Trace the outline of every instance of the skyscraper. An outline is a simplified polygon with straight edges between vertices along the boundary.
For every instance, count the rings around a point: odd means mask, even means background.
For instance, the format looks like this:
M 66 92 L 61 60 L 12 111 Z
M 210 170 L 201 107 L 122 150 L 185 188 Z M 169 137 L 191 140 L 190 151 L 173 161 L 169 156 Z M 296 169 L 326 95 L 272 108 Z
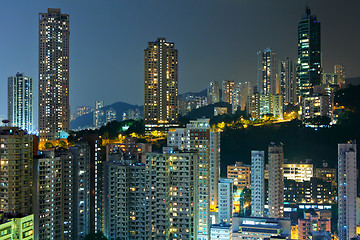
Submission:
M 298 103 L 297 94 L 297 85 L 296 78 L 294 70 L 294 66 L 293 61 L 292 61 L 288 58 L 286 59 L 281 61 L 280 64 L 280 75 L 279 73 L 280 81 L 280 93 L 283 97 L 283 102 L 286 104 L 290 104 L 295 105 Z
M 45 141 L 58 139 L 66 136 L 69 129 L 69 34 L 69 15 L 65 14 L 61 14 L 61 10 L 49 8 L 47 13 L 40 13 L 39 24 L 39 133 L 40 141 Z
M 17 73 L 16 76 L 12 76 L 8 78 L 8 118 L 12 126 L 18 127 L 24 130 L 31 131 L 33 130 L 33 90 L 32 79 L 24 75 L 24 73 Z
M 277 87 L 276 84 L 276 55 L 275 51 L 274 51 L 269 48 L 268 48 L 263 51 L 259 51 L 257 54 L 258 58 L 257 70 L 258 68 L 257 78 L 257 82 L 258 92 L 265 95 L 272 94 L 276 94 Z
M 273 143 L 271 143 L 268 148 L 268 152 L 269 174 L 268 188 L 269 194 L 269 218 L 284 218 L 284 179 L 283 166 L 284 162 L 283 145 L 276 145 Z
M 306 7 L 306 11 L 305 13 L 299 22 L 298 27 L 298 65 L 297 72 L 299 79 L 299 93 L 301 97 L 308 96 L 312 93 L 312 89 L 315 85 L 319 85 L 321 82 L 321 45 L 320 22 L 317 21 L 316 16 L 312 15 L 310 8 Z
M 105 124 L 106 119 L 104 109 L 103 110 L 104 105 L 104 101 L 96 101 L 95 104 L 95 110 L 93 112 L 93 126 L 99 128 Z
M 24 131 L 19 129 L 18 127 L 0 127 L 0 200 L 0 211 L 17 214 L 31 214 L 32 206 L 31 198 L 32 194 L 33 154 L 33 138 Z
M 344 66 L 340 65 L 335 65 L 334 68 L 334 73 L 337 77 L 337 82 L 336 84 L 341 88 L 345 87 L 346 84 L 345 79 L 345 70 Z
M 233 99 L 232 100 L 233 93 L 235 89 L 235 85 L 234 81 L 224 80 L 222 83 L 222 100 L 223 102 L 227 102 L 231 104 Z
M 162 129 L 178 125 L 178 50 L 175 49 L 174 44 L 175 43 L 167 42 L 165 38 L 158 38 L 156 42 L 148 42 L 148 48 L 144 50 L 145 73 L 144 86 L 144 112 L 145 130 L 148 131 L 158 128 Z
M 251 151 L 251 188 L 252 194 L 251 196 L 252 208 L 251 216 L 256 217 L 263 217 L 264 215 L 265 194 L 265 190 L 264 165 L 264 151 Z
M 208 102 L 209 104 L 213 104 L 219 102 L 220 100 L 219 92 L 220 88 L 219 83 L 216 81 L 212 82 L 210 82 L 210 83 L 207 94 Z
M 209 119 L 196 119 L 198 120 L 193 120 L 187 125 L 186 129 L 170 129 L 168 133 L 168 147 L 176 147 L 180 149 L 194 150 L 199 152 L 199 161 L 197 180 L 197 189 L 199 197 L 199 210 L 198 233 L 200 239 L 208 239 L 210 232 L 210 212 L 216 212 L 216 208 L 218 204 L 218 183 L 220 175 L 220 130 L 215 128 L 211 128 Z
M 199 193 L 197 188 L 199 172 L 198 173 L 199 160 L 198 153 L 193 151 L 167 152 L 162 153 L 146 153 L 146 188 L 151 214 L 151 239 L 200 239 L 197 237 L 198 221 L 206 221 L 201 219 L 200 210 L 198 204 L 204 203 L 198 201 Z
M 219 190 L 218 196 L 219 200 L 218 207 L 218 215 L 219 223 L 224 222 L 230 224 L 232 223 L 233 209 L 233 179 L 229 179 L 221 178 L 218 184 L 218 192 Z
M 356 146 L 357 148 L 356 142 L 352 141 L 347 142 L 349 143 L 338 144 L 338 208 L 339 212 L 338 217 L 338 222 L 339 240 L 348 240 L 357 236 L 356 231 L 356 215 L 357 207 L 356 209 L 357 187 L 357 161 L 356 152 L 357 154 Z

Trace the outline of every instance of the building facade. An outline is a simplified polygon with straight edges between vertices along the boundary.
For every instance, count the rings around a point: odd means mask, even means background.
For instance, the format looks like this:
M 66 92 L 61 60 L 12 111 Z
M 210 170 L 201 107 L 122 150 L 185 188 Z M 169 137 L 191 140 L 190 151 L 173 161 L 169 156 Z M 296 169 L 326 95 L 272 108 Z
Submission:
M 0 195 L 1 199 L 0 204 L 0 211 L 16 214 L 28 214 L 32 213 L 32 188 L 33 178 L 32 180 L 33 172 L 33 137 L 17 127 L 0 127 Z
M 264 176 L 265 160 L 264 151 L 251 151 L 251 188 L 252 194 L 251 196 L 252 208 L 251 216 L 256 217 L 263 217 L 264 215 L 265 193 L 265 180 Z
M 284 175 L 283 168 L 284 160 L 283 145 L 276 145 L 273 143 L 269 145 L 268 150 L 269 174 L 268 188 L 269 194 L 269 218 L 284 218 Z
M 232 220 L 233 210 L 233 180 L 231 179 L 220 179 L 219 183 L 218 184 L 218 192 L 219 190 L 218 196 L 219 200 L 218 201 L 218 219 L 219 225 L 222 221 L 223 222 L 230 224 L 231 224 Z
M 35 130 L 33 128 L 33 85 L 32 78 L 25 76 L 24 73 L 17 73 L 16 75 L 8 78 L 8 119 L 13 127 L 18 127 L 24 130 L 31 131 Z
M 176 126 L 178 123 L 178 50 L 175 49 L 174 43 L 166 42 L 166 38 L 158 38 L 156 42 L 149 42 L 148 47 L 144 52 L 145 71 L 144 90 L 145 95 L 144 98 L 144 112 L 145 130 L 150 131 L 159 128 L 168 128 L 172 126 Z
M 347 142 L 349 143 L 338 144 L 338 212 L 338 222 L 339 240 L 348 240 L 357 236 L 356 233 L 356 208 L 357 186 L 357 173 L 356 142 L 352 141 Z
M 69 34 L 69 14 L 62 14 L 60 9 L 53 9 L 49 8 L 47 13 L 39 13 L 39 20 L 39 119 L 39 133 L 40 141 L 46 141 L 60 139 L 69 129 Z
M 146 153 L 146 192 L 149 203 L 151 230 L 151 239 L 198 239 L 199 218 L 200 214 L 198 194 L 198 170 L 199 162 L 198 153 L 194 152 L 175 152 L 171 150 L 163 153 Z
M 225 102 L 232 104 L 233 104 L 232 99 L 233 101 L 233 94 L 235 89 L 235 85 L 234 81 L 224 80 L 222 83 L 222 101 Z
M 276 77 L 276 73 L 277 69 L 276 64 L 276 54 L 272 49 L 268 48 L 263 51 L 259 51 L 257 54 L 258 61 L 257 66 L 258 73 L 257 74 L 257 85 L 258 89 L 257 89 L 260 94 L 268 95 L 269 94 L 277 94 Z
M 301 97 L 311 96 L 313 87 L 321 83 L 321 74 L 322 70 L 321 59 L 321 43 L 320 22 L 316 20 L 316 16 L 311 15 L 311 10 L 307 7 L 305 12 L 298 24 L 298 65 L 297 72 L 299 79 L 299 93 Z

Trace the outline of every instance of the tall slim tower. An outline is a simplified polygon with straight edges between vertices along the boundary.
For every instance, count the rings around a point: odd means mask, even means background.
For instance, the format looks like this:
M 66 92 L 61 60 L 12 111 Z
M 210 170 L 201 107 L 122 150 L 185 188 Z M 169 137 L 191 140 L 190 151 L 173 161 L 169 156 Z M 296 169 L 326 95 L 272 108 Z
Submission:
M 251 186 L 252 196 L 251 194 L 252 200 L 251 198 L 252 204 L 252 211 L 251 216 L 256 217 L 263 217 L 264 215 L 265 193 L 265 189 L 264 166 L 264 151 L 251 151 Z
M 69 128 L 69 34 L 69 15 L 61 13 L 61 9 L 53 9 L 49 8 L 47 13 L 40 13 L 39 24 L 39 136 L 41 141 L 55 140 L 61 138 L 64 133 L 68 132 Z
M 213 104 L 218 102 L 220 101 L 219 90 L 220 89 L 219 82 L 215 81 L 214 82 L 210 82 L 209 88 L 208 89 L 207 96 L 209 104 Z
M 352 141 L 344 144 L 338 144 L 338 208 L 339 212 L 338 217 L 338 222 L 339 240 L 348 240 L 357 236 L 356 231 L 356 213 L 357 209 L 356 205 L 357 191 L 357 169 L 356 146 L 357 148 L 356 142 Z
M 271 143 L 268 148 L 268 152 L 269 174 L 268 188 L 269 194 L 269 217 L 274 218 L 284 218 L 284 179 L 283 166 L 284 162 L 283 145 L 276 145 L 273 143 Z
M 265 95 L 272 94 L 277 94 L 276 90 L 278 89 L 276 85 L 276 55 L 275 51 L 274 51 L 269 48 L 268 48 L 263 51 L 260 51 L 257 53 L 258 57 L 258 67 L 257 65 L 258 71 L 257 75 L 258 81 L 258 89 L 257 89 L 260 93 Z
M 283 97 L 283 101 L 285 104 L 289 104 L 296 105 L 298 100 L 297 99 L 297 85 L 296 78 L 294 70 L 294 66 L 293 61 L 292 61 L 288 58 L 286 59 L 281 61 L 280 64 L 280 71 L 279 75 L 280 81 L 280 93 Z
M 299 93 L 301 97 L 308 96 L 312 93 L 312 90 L 315 85 L 319 85 L 321 82 L 321 41 L 320 26 L 320 22 L 317 21 L 316 16 L 311 15 L 311 11 L 307 6 L 305 13 L 299 22 L 298 27 L 298 67 L 297 71 L 299 79 Z
M 8 78 L 8 118 L 12 126 L 18 127 L 24 130 L 31 131 L 33 130 L 33 90 L 32 79 L 24 75 L 24 73 L 17 73 L 16 76 L 12 76 Z
M 149 42 L 148 47 L 144 52 L 145 71 L 144 90 L 144 110 L 145 130 L 150 131 L 157 128 L 167 128 L 171 126 L 177 126 L 178 120 L 178 50 L 175 49 L 174 44 L 175 43 L 167 42 L 165 38 L 158 38 L 156 42 Z

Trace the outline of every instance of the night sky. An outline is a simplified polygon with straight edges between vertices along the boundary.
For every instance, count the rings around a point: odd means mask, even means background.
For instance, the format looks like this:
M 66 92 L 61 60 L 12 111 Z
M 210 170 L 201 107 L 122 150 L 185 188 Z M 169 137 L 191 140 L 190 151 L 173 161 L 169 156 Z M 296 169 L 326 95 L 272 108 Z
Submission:
M 61 8 L 63 13 L 70 14 L 70 102 L 72 111 L 78 105 L 94 105 L 95 100 L 104 100 L 106 105 L 119 101 L 142 105 L 143 101 L 144 62 L 143 57 L 147 42 L 154 41 L 160 36 L 174 43 L 179 52 L 179 92 L 200 91 L 207 87 L 210 81 L 234 80 L 238 82 L 250 81 L 256 82 L 256 52 L 270 46 L 276 52 L 278 59 L 289 57 L 296 61 L 297 55 L 297 24 L 305 10 L 305 1 L 301 0 L 180 0 L 176 1 L 150 0 L 105 0 L 101 1 L 83 0 L 24 0 L 8 1 L 2 0 L 0 4 L 0 117 L 7 115 L 7 77 L 22 72 L 34 79 L 34 118 L 37 119 L 38 55 L 38 12 L 47 12 L 47 8 Z M 325 72 L 333 71 L 333 64 L 344 64 L 347 77 L 360 77 L 360 0 L 310 0 L 308 5 L 321 23 L 322 33 L 322 59 Z

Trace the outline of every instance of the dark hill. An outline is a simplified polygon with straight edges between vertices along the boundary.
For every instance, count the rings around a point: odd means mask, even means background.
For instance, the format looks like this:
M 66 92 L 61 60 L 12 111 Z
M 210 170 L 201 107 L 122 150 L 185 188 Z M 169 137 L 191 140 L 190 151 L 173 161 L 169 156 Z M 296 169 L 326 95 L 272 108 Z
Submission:
M 114 104 L 108 105 L 103 108 L 105 111 L 112 107 L 116 112 L 117 114 L 117 121 L 122 121 L 123 113 L 130 109 L 140 109 L 140 112 L 142 116 L 143 114 L 143 106 L 134 105 L 122 102 L 115 102 Z M 76 129 L 88 126 L 92 126 L 93 122 L 93 113 L 89 113 L 79 117 L 74 120 L 70 122 L 70 129 Z

